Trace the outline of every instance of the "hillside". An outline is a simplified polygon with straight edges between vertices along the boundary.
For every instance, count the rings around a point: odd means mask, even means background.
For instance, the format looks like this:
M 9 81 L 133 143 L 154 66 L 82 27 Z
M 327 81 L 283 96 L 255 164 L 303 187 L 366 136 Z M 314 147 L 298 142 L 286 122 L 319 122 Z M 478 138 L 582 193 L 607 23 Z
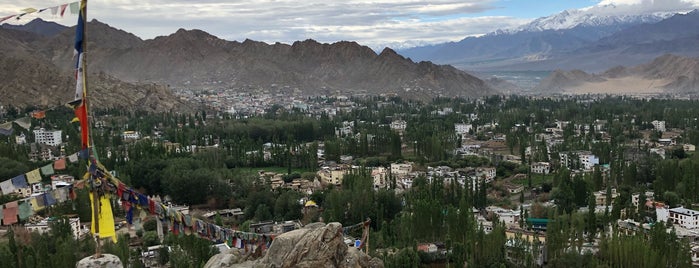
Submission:
M 683 94 L 695 95 L 699 93 L 699 59 L 668 54 L 656 58 L 651 62 L 631 67 L 617 66 L 599 74 L 590 74 L 579 70 L 569 71 L 558 70 L 554 72 L 537 86 L 536 90 L 543 93 L 569 93 L 580 94 L 584 93 L 603 94 Z

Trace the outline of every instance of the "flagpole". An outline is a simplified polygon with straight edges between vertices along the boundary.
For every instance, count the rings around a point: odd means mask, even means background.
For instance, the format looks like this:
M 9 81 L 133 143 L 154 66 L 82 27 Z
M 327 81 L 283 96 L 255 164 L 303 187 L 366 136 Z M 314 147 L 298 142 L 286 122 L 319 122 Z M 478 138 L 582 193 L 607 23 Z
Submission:
M 83 86 L 82 99 L 82 103 L 85 107 L 85 120 L 88 120 L 89 116 L 87 112 L 88 108 L 87 91 L 88 86 L 87 55 L 87 0 L 81 0 L 80 5 L 80 15 L 83 21 L 82 35 L 83 37 L 81 47 L 82 45 L 82 50 L 80 63 L 82 70 L 82 82 Z M 101 198 L 96 181 L 99 177 L 95 174 L 90 174 L 90 179 L 92 195 L 93 215 L 92 220 L 94 228 L 94 233 L 96 241 L 96 246 L 94 258 L 99 258 L 102 256 L 101 252 L 100 229 L 99 218 L 101 206 Z M 95 160 L 89 140 L 89 121 L 85 124 L 88 128 L 80 130 L 88 133 L 87 144 L 83 144 L 83 146 L 87 146 L 88 159 L 89 165 L 96 165 Z

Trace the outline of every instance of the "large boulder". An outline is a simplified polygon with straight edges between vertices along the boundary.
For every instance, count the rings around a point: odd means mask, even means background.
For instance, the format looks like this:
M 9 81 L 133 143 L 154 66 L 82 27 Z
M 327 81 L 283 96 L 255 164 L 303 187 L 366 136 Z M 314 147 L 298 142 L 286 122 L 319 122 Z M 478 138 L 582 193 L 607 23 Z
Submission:
M 383 268 L 383 262 L 377 258 L 372 258 L 363 252 L 344 244 L 342 225 L 338 223 L 312 223 L 303 228 L 282 234 L 275 238 L 264 257 L 255 261 L 245 261 L 239 256 L 226 256 L 237 254 L 228 252 L 219 254 L 211 258 L 204 267 L 250 267 L 259 268 L 263 267 L 278 268 L 296 267 L 303 268 L 329 267 L 348 268 L 368 267 L 377 268 Z
M 121 261 L 117 256 L 110 254 L 101 254 L 101 257 L 97 258 L 90 256 L 82 259 L 76 264 L 76 268 L 122 268 L 124 267 Z

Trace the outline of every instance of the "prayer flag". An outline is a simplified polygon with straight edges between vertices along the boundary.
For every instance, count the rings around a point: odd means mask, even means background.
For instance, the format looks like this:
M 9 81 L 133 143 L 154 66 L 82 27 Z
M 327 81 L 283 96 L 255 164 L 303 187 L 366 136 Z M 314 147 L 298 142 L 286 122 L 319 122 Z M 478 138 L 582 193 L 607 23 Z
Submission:
M 47 176 L 55 174 L 53 167 L 53 164 L 49 164 L 42 167 L 41 168 L 41 173 L 45 176 Z
M 21 175 L 15 177 L 11 179 L 13 186 L 18 189 L 30 187 L 29 186 L 27 182 L 25 174 L 21 174 Z
M 0 18 L 0 23 L 11 18 L 15 16 L 16 15 L 10 15 L 8 16 L 7 16 Z
M 75 154 L 71 154 L 68 158 L 71 163 L 79 162 L 78 161 L 78 153 L 73 153 Z
M 1 190 L 3 195 L 7 195 L 14 192 L 16 189 L 13 184 L 11 180 L 8 180 L 0 182 L 0 190 Z
M 18 222 L 17 216 L 18 210 L 18 201 L 14 201 L 9 203 L 5 204 L 5 207 L 3 211 L 3 225 L 10 225 Z
M 63 17 L 65 11 L 68 5 L 69 4 L 64 4 L 60 6 L 60 16 Z
M 99 214 L 97 215 L 94 214 L 94 210 L 93 193 L 91 192 L 89 193 L 92 215 L 91 228 L 91 232 L 94 236 L 96 229 L 96 225 L 99 229 L 99 238 L 104 238 L 111 237 L 116 244 L 117 238 L 115 228 L 114 220 L 112 212 L 110 200 L 108 196 L 104 195 L 99 198 Z
M 66 166 L 66 162 L 65 158 L 62 158 L 55 161 L 54 164 L 53 168 L 56 170 L 65 170 Z
M 21 127 L 27 130 L 29 130 L 31 126 L 31 119 L 28 117 L 23 117 L 13 121 L 13 122 L 18 124 Z
M 77 14 L 79 11 L 80 3 L 78 2 L 74 2 L 70 3 L 70 10 L 71 14 Z
M 11 121 L 1 124 L 0 125 L 0 134 L 5 135 L 11 135 L 13 132 L 13 126 Z
M 52 15 L 56 15 L 58 10 L 58 6 L 55 6 L 50 8 L 51 9 L 51 13 Z
M 24 203 L 20 204 L 18 209 L 19 211 L 19 219 L 21 220 L 25 220 L 34 214 L 34 212 L 29 202 L 22 202 Z
M 29 184 L 33 184 L 41 182 L 41 176 L 39 172 L 39 169 L 36 169 L 27 173 L 26 172 L 27 181 Z

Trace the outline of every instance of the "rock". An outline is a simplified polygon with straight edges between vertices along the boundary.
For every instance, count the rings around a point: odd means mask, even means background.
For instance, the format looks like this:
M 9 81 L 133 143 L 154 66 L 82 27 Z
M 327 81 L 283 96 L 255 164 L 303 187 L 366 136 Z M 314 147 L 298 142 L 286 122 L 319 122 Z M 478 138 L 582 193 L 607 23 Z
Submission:
M 76 268 L 122 268 L 124 267 L 121 261 L 117 256 L 110 254 L 102 254 L 101 258 L 95 258 L 92 256 L 87 257 L 82 259 L 76 264 Z
M 255 261 L 245 261 L 245 257 L 241 257 L 241 252 L 229 252 L 216 255 L 207 262 L 205 268 L 222 267 L 269 268 L 289 268 L 293 267 L 306 268 L 326 267 L 349 268 L 367 267 L 378 268 L 383 268 L 383 262 L 377 258 L 372 258 L 359 250 L 345 245 L 342 233 L 342 225 L 338 223 L 312 223 L 303 228 L 282 234 L 275 238 L 264 257 Z

